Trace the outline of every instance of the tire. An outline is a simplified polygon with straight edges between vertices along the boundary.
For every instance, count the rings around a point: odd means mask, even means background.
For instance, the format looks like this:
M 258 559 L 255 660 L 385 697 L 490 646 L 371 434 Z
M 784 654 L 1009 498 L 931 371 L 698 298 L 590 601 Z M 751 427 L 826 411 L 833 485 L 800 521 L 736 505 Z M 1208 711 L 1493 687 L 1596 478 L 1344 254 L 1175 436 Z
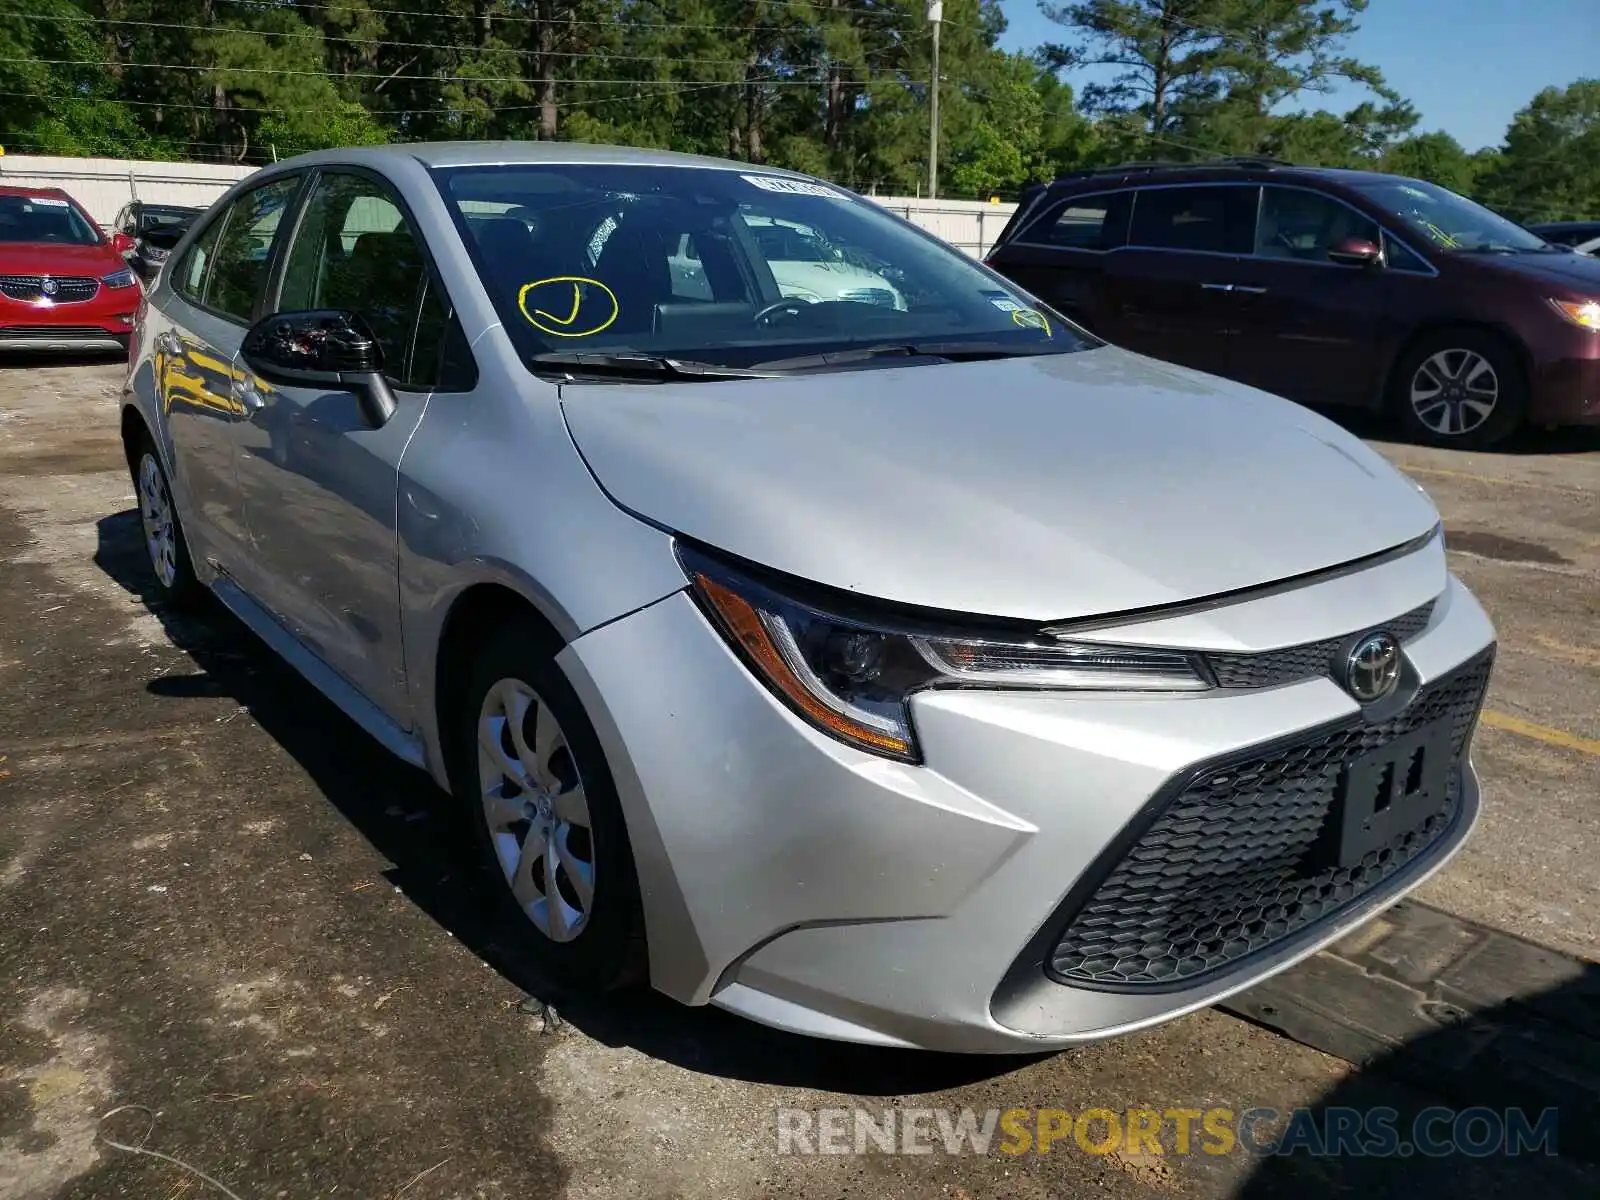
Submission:
M 153 578 L 156 598 L 175 608 L 193 608 L 203 596 L 203 589 L 195 576 L 187 543 L 165 469 L 150 437 L 144 432 L 135 443 L 129 458 L 147 561 Z
M 1410 438 L 1424 444 L 1482 450 L 1502 442 L 1522 426 L 1528 411 L 1528 386 L 1523 367 L 1513 347 L 1501 337 L 1484 330 L 1461 328 L 1441 330 L 1424 335 L 1398 360 L 1390 382 L 1389 404 Z
M 517 621 L 496 629 L 483 647 L 470 674 L 455 720 L 454 782 L 486 885 L 542 974 L 567 993 L 593 995 L 639 982 L 647 975 L 642 909 L 631 847 L 615 786 L 599 740 L 573 689 L 549 655 L 537 630 Z M 552 859 L 555 864 L 555 893 L 547 889 Z

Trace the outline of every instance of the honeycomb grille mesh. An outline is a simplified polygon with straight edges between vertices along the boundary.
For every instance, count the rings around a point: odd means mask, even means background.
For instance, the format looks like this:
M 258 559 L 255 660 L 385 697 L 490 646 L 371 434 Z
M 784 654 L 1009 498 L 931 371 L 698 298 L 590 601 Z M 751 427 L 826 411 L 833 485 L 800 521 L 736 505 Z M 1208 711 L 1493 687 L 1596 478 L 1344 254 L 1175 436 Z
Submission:
M 1262 688 L 1280 686 L 1330 674 L 1334 657 L 1348 635 L 1270 651 L 1245 654 L 1208 653 L 1206 657 L 1220 688 Z M 1434 607 L 1434 600 L 1429 602 L 1381 626 L 1402 642 L 1410 640 L 1426 627 Z
M 1405 711 L 1382 723 L 1352 723 L 1270 751 L 1258 758 L 1205 771 L 1178 793 L 1078 910 L 1049 956 L 1048 973 L 1062 983 L 1119 987 L 1174 985 L 1211 973 L 1274 944 L 1343 909 L 1419 857 L 1451 827 L 1460 805 L 1461 758 L 1487 684 L 1493 652 L 1489 651 L 1422 689 Z M 1328 867 L 1312 854 L 1332 806 L 1343 764 L 1431 722 L 1451 719 L 1453 764 L 1447 796 L 1420 828 L 1397 836 L 1352 867 Z

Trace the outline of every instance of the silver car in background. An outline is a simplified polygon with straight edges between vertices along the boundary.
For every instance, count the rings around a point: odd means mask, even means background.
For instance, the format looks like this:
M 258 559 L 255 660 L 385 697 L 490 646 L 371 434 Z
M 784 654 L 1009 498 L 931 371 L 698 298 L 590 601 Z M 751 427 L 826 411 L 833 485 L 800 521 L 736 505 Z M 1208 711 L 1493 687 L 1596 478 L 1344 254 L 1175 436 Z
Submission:
M 663 153 L 543 143 L 411 145 L 318 153 L 275 164 L 239 183 L 195 224 L 152 291 L 136 333 L 122 425 L 158 591 L 176 605 L 207 589 L 373 736 L 446 788 L 481 852 L 486 882 L 555 984 L 596 991 L 632 981 L 792 1031 L 866 1043 L 971 1051 L 1035 1050 L 1134 1030 L 1217 1001 L 1302 958 L 1415 887 L 1463 844 L 1480 804 L 1468 750 L 1494 653 L 1490 621 L 1447 566 L 1437 512 L 1424 494 L 1355 437 L 1288 401 L 1103 345 L 971 259 L 852 194 L 788 171 Z M 803 226 L 878 276 L 899 301 L 785 297 L 758 231 Z M 689 296 L 671 262 L 689 243 L 705 276 Z

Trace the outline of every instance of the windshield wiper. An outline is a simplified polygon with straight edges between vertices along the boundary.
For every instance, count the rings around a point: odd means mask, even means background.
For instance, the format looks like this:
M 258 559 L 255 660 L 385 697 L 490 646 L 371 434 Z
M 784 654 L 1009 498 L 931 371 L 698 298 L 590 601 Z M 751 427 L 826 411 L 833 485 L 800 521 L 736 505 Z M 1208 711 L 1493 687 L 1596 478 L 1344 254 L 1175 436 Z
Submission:
M 642 354 L 571 351 L 557 351 L 530 355 L 526 361 L 536 370 L 551 368 L 559 373 L 610 376 L 626 378 L 668 380 L 679 379 L 774 378 L 774 371 L 741 368 L 703 362 Z
M 1065 353 L 1072 347 L 1051 343 L 1028 345 L 989 340 L 952 340 L 908 343 L 887 343 L 762 362 L 757 366 L 775 371 L 790 371 L 833 366 L 891 357 L 924 358 L 963 362 Z

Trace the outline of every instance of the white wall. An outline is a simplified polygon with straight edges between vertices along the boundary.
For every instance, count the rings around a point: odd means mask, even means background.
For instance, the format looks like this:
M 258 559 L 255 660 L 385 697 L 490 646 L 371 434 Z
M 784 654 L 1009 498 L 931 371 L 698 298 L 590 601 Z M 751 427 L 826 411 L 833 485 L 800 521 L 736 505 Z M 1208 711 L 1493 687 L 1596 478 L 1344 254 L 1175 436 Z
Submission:
M 216 164 L 18 155 L 0 155 L 0 185 L 61 187 L 82 204 L 97 221 L 106 226 L 129 199 L 203 207 L 214 201 L 224 190 L 253 171 L 253 167 Z M 968 253 L 979 257 L 992 246 L 1016 205 L 976 201 L 932 200 L 907 197 L 870 197 L 876 202 Z
M 991 248 L 1017 206 L 1011 203 L 872 196 L 868 198 L 969 254 L 980 257 Z
M 0 155 L 0 184 L 16 186 L 60 187 L 78 201 L 101 226 L 109 225 L 120 208 L 131 199 L 200 207 L 209 206 L 226 188 L 253 171 L 254 167 L 213 164 L 19 155 Z

